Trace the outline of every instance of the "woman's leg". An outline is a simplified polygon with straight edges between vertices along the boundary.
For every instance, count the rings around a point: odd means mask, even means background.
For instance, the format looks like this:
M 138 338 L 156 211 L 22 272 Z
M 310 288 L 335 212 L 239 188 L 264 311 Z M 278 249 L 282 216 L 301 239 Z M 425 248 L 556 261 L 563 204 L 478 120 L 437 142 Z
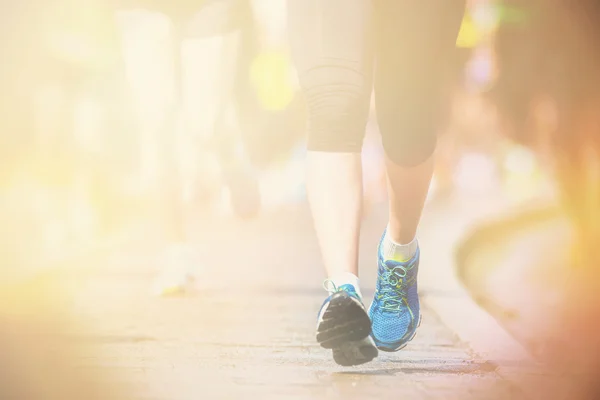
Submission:
M 176 111 L 182 111 L 184 123 L 183 130 L 172 132 L 175 138 L 168 163 L 173 174 L 182 185 L 174 185 L 168 206 L 171 212 L 167 214 L 168 243 L 164 269 L 157 282 L 156 292 L 163 295 L 184 290 L 188 278 L 198 273 L 197 255 L 189 242 L 187 221 L 188 215 L 185 194 L 186 184 L 204 193 L 196 193 L 208 200 L 208 214 L 203 212 L 203 218 L 214 211 L 221 188 L 220 172 L 227 157 L 220 152 L 219 140 L 224 145 L 233 146 L 237 128 L 235 119 L 224 119 L 225 111 L 232 100 L 240 35 L 238 27 L 234 22 L 238 0 L 211 0 L 188 18 L 173 22 L 180 35 L 174 44 L 175 72 Z M 199 176 L 203 181 L 198 187 L 193 187 Z M 211 142 L 216 146 L 205 146 Z
M 328 278 L 341 282 L 347 274 L 358 275 L 357 259 L 362 197 L 362 176 L 360 154 L 367 120 L 372 83 L 371 79 L 372 59 L 370 42 L 371 22 L 371 0 L 291 0 L 289 4 L 291 47 L 308 110 L 308 146 L 307 175 L 308 196 Z
M 372 81 L 372 64 L 371 37 L 372 11 L 371 0 L 290 0 L 288 12 L 292 54 L 298 71 L 299 79 L 307 104 L 308 120 L 307 190 L 317 236 L 330 283 L 329 292 L 335 292 L 324 305 L 320 314 L 317 338 L 324 348 L 334 348 L 334 358 L 340 364 L 357 364 L 368 361 L 377 354 L 369 353 L 359 358 L 340 351 L 350 341 L 364 339 L 370 332 L 370 322 L 364 310 L 354 311 L 356 307 L 362 308 L 358 283 L 358 249 L 362 200 L 361 148 L 368 115 Z
M 178 128 L 178 119 L 183 107 L 187 108 L 187 115 L 191 117 L 184 128 L 190 128 L 205 138 L 211 138 L 218 129 L 218 115 L 231 100 L 236 64 L 236 56 L 239 49 L 239 31 L 236 24 L 239 0 L 213 0 L 204 4 L 194 16 L 186 15 L 185 21 L 172 21 L 170 44 L 165 38 L 166 28 L 157 37 L 162 41 L 152 45 L 148 52 L 161 50 L 160 58 L 171 55 L 174 68 L 166 63 L 157 69 L 158 59 L 157 55 L 146 61 L 152 68 L 136 63 L 133 75 L 138 91 L 139 100 L 145 105 L 146 119 L 153 118 L 153 126 L 160 125 L 160 119 L 167 119 L 164 130 L 148 126 L 160 144 L 156 149 L 161 170 L 156 184 L 158 209 L 166 242 L 165 255 L 155 289 L 157 294 L 167 294 L 183 290 L 189 271 L 197 266 L 188 239 L 183 184 L 187 177 L 202 175 L 211 175 L 211 171 L 198 171 L 199 160 L 204 161 L 210 149 L 202 149 L 204 154 L 200 154 L 196 140 L 193 144 L 188 130 L 182 134 Z M 156 81 L 165 82 L 160 88 L 164 90 L 155 104 L 146 103 L 152 95 L 139 89 L 155 86 Z M 169 108 L 173 114 L 156 119 L 157 113 Z M 214 182 L 208 190 L 220 189 L 219 182 Z M 183 38 L 193 37 L 182 46 Z M 144 48 L 139 43 L 133 49 Z
M 389 200 L 389 223 L 381 242 L 379 252 L 379 276 L 376 296 L 370 311 L 373 322 L 373 334 L 380 349 L 391 351 L 399 350 L 413 337 L 420 320 L 420 313 L 416 282 L 419 259 L 418 245 L 415 236 L 433 172 L 433 154 L 436 143 L 436 137 L 448 99 L 449 79 L 456 72 L 457 52 L 455 44 L 464 11 L 464 0 L 412 0 L 408 1 L 378 0 L 376 4 L 376 57 L 375 88 L 377 114 L 386 156 Z

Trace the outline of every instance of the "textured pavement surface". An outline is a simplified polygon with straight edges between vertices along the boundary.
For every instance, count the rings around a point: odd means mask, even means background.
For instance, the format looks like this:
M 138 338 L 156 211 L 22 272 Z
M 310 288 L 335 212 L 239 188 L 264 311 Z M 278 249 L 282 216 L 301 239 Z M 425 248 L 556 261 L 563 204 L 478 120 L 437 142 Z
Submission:
M 112 386 L 126 385 L 135 399 L 320 399 L 399 398 L 422 399 L 515 399 L 522 395 L 515 386 L 498 375 L 494 364 L 478 357 L 455 333 L 444 325 L 432 309 L 424 307 L 422 324 L 415 339 L 400 353 L 383 353 L 373 363 L 353 368 L 342 368 L 333 363 L 329 352 L 320 348 L 313 339 L 317 311 L 326 294 L 319 286 L 323 278 L 318 249 L 307 208 L 301 207 L 243 223 L 206 223 L 197 238 L 204 265 L 193 289 L 185 296 L 165 299 L 152 296 L 154 247 L 150 244 L 120 253 L 82 261 L 52 276 L 54 287 L 61 290 L 61 306 L 76 317 L 77 323 L 68 333 L 70 342 L 84 345 L 75 367 L 110 376 Z M 368 305 L 375 281 L 375 248 L 385 223 L 384 210 L 376 209 L 364 221 L 361 260 L 362 287 Z M 422 267 L 435 275 L 436 255 L 431 252 L 424 259 Z M 443 292 L 421 287 L 422 296 L 444 296 Z M 422 236 L 435 227 L 431 219 L 425 219 Z

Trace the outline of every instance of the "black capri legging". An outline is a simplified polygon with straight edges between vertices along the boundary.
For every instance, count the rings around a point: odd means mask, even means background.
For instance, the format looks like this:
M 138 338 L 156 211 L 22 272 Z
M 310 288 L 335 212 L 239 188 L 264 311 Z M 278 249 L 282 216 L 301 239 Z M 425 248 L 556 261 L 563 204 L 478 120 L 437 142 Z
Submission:
M 371 94 L 374 87 L 378 122 L 385 151 L 391 160 L 403 166 L 413 166 L 425 161 L 435 150 L 437 132 L 447 101 L 448 78 L 456 72 L 456 40 L 464 12 L 465 0 L 288 0 L 289 25 L 292 54 L 307 103 L 309 117 L 308 148 L 314 151 L 343 152 L 360 152 L 368 118 Z

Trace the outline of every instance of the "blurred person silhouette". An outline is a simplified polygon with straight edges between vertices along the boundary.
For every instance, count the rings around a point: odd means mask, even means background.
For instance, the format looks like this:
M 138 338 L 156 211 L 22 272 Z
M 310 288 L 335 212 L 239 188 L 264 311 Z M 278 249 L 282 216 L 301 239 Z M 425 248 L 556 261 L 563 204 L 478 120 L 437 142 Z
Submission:
M 244 93 L 253 46 L 251 33 L 253 20 L 247 0 L 218 0 L 201 2 L 171 2 L 144 0 L 81 3 L 69 0 L 57 0 L 47 3 L 24 2 L 6 7 L 7 24 L 3 25 L 3 54 L 12 62 L 3 64 L 2 121 L 2 149 L 6 154 L 2 175 L 7 185 L 28 170 L 34 169 L 43 179 L 61 187 L 83 186 L 84 192 L 100 193 L 100 198 L 105 200 L 112 191 L 112 200 L 95 210 L 101 212 L 98 218 L 104 235 L 110 235 L 122 228 L 130 214 L 137 215 L 139 211 L 123 204 L 124 189 L 130 182 L 125 179 L 135 173 L 140 154 L 139 125 L 136 120 L 120 42 L 120 34 L 115 18 L 115 11 L 140 6 L 163 12 L 174 20 L 173 49 L 177 96 L 163 129 L 162 156 L 162 179 L 155 196 L 159 203 L 157 209 L 169 242 L 164 262 L 167 266 L 181 264 L 184 270 L 192 263 L 187 240 L 183 202 L 183 187 L 176 153 L 178 120 L 182 105 L 183 91 L 181 41 L 187 37 L 209 38 L 200 50 L 205 61 L 212 60 L 218 74 L 206 80 L 220 83 L 204 90 L 214 97 L 205 102 L 206 109 L 199 110 L 201 135 L 211 146 L 207 149 L 197 146 L 197 158 L 216 157 L 225 185 L 230 189 L 233 206 L 238 216 L 250 217 L 258 212 L 260 202 L 257 182 L 247 161 L 236 120 L 229 119 L 230 109 L 245 107 Z M 79 101 L 86 96 L 92 96 L 96 104 L 103 108 L 105 117 L 100 127 L 94 125 L 92 138 L 79 135 L 74 127 L 75 111 Z M 36 95 L 45 87 L 58 90 L 59 96 L 50 97 L 52 105 L 51 125 L 37 126 Z M 69 213 L 72 208 L 68 195 L 59 201 Z M 198 191 L 209 192 L 211 187 L 203 187 Z
M 323 348 L 332 349 L 334 361 L 342 365 L 356 365 L 368 362 L 377 356 L 379 350 L 392 352 L 403 349 L 414 336 L 421 320 L 417 284 L 420 255 L 416 233 L 433 171 L 433 153 L 436 146 L 436 137 L 448 104 L 448 85 L 457 60 L 456 42 L 465 7 L 464 0 L 419 1 L 376 0 L 289 0 L 288 9 L 291 50 L 307 107 L 308 121 L 307 187 L 309 202 L 327 276 L 324 286 L 329 295 L 318 314 L 317 340 Z M 358 275 L 358 248 L 362 210 L 363 180 L 361 153 L 373 87 L 375 95 L 377 117 L 386 159 L 389 218 L 378 249 L 378 276 L 375 296 L 368 312 L 363 304 Z
M 260 24 L 264 22 L 256 14 L 255 5 L 250 0 L 213 0 L 198 4 L 194 2 L 167 2 L 140 0 L 122 0 L 122 7 L 137 6 L 166 15 L 171 19 L 172 35 L 172 56 L 174 63 L 176 94 L 171 116 L 164 127 L 167 152 L 163 153 L 165 169 L 159 195 L 169 243 L 163 261 L 164 266 L 156 281 L 154 292 L 161 295 L 179 294 L 184 292 L 200 268 L 201 256 L 191 246 L 181 179 L 177 179 L 179 162 L 172 135 L 180 110 L 186 110 L 192 121 L 183 128 L 200 137 L 200 145 L 189 152 L 194 159 L 216 158 L 220 170 L 221 182 L 228 188 L 231 207 L 235 216 L 244 219 L 256 216 L 261 207 L 260 173 L 279 168 L 295 156 L 295 151 L 302 138 L 305 110 L 300 94 L 294 91 L 287 79 L 291 66 L 287 64 L 283 49 L 271 49 L 263 43 Z M 217 67 L 204 70 L 203 86 L 188 87 L 185 78 L 187 67 L 180 46 L 189 40 L 191 45 L 186 54 L 198 56 L 204 63 Z M 191 184 L 193 206 L 208 205 L 220 189 L 202 181 L 202 175 L 211 175 L 200 167 L 196 170 L 200 178 Z M 185 104 L 185 91 L 202 91 L 204 108 L 196 110 Z M 281 126 L 286 126 L 286 132 L 281 131 Z
M 158 131 L 161 165 L 160 182 L 156 189 L 157 206 L 166 238 L 165 250 L 159 266 L 161 270 L 155 283 L 154 292 L 159 295 L 181 294 L 198 271 L 201 260 L 190 239 L 189 212 L 184 196 L 187 187 L 191 193 L 192 206 L 201 210 L 201 225 L 214 211 L 215 202 L 220 202 L 221 185 L 211 180 L 211 169 L 206 169 L 213 159 L 218 168 L 219 181 L 227 188 L 232 211 L 238 218 L 251 218 L 260 211 L 260 194 L 257 176 L 248 155 L 245 131 L 250 129 L 251 113 L 245 109 L 251 106 L 248 79 L 251 58 L 255 52 L 253 16 L 249 0 L 210 0 L 201 2 L 183 1 L 172 2 L 151 0 L 120 0 L 120 9 L 140 9 L 164 15 L 170 20 L 171 57 L 173 63 L 174 87 L 175 93 L 163 127 Z M 193 73 L 186 61 L 191 55 L 202 61 L 202 77 L 200 85 L 189 86 L 186 76 Z M 185 162 L 181 160 L 181 147 L 187 147 L 188 163 L 194 164 L 195 176 L 187 183 L 182 175 Z M 190 90 L 197 91 L 199 109 L 193 109 L 186 102 Z

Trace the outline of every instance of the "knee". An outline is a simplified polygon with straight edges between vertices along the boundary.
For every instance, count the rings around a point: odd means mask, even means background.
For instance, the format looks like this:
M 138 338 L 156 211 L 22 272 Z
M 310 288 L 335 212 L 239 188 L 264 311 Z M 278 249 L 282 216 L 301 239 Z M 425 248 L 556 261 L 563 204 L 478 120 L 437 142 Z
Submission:
M 409 109 L 405 109 L 401 112 L 397 111 L 394 113 L 386 113 L 378 118 L 379 125 L 382 136 L 382 144 L 388 159 L 398 165 L 405 167 L 411 167 L 416 166 L 424 162 L 432 156 L 435 150 L 437 142 L 437 133 L 440 126 L 440 122 L 438 112 L 434 112 L 429 106 L 421 109 L 415 108 Z
M 382 143 L 386 154 L 389 159 L 400 166 L 409 167 L 418 165 L 429 159 L 434 153 L 436 147 L 438 134 L 449 122 L 452 100 L 452 88 L 442 80 L 434 82 L 416 82 L 404 85 L 396 90 L 379 91 L 377 98 L 377 115 L 378 123 L 382 137 Z
M 400 166 L 410 168 L 421 164 L 432 156 L 435 150 L 437 141 L 437 136 L 433 134 L 413 135 L 402 135 L 402 137 L 384 139 L 383 144 L 385 152 L 389 160 Z
M 352 70 L 332 67 L 313 68 L 300 78 L 305 96 L 308 116 L 308 150 L 315 151 L 338 152 L 361 152 L 362 144 L 368 116 L 370 93 L 370 86 L 363 75 Z

